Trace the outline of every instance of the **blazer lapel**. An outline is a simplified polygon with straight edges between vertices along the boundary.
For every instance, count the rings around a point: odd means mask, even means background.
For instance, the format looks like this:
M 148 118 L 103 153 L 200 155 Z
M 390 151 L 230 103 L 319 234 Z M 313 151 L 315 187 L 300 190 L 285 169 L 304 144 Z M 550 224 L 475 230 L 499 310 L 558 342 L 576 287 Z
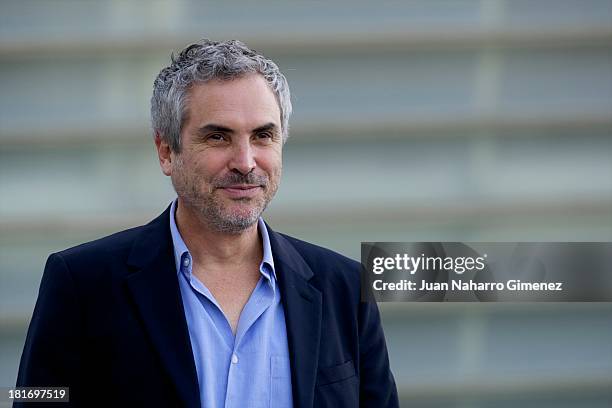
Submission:
M 198 407 L 200 403 L 197 376 L 192 350 L 175 267 L 169 223 L 169 208 L 163 214 L 146 226 L 144 231 L 135 242 L 128 260 L 128 264 L 135 267 L 135 271 L 126 277 L 126 282 L 145 327 L 165 367 L 173 381 L 183 405 L 190 407 Z
M 282 235 L 274 232 L 268 227 L 275 268 L 281 294 L 285 314 L 292 378 L 293 401 L 295 407 L 312 407 L 314 402 L 314 390 L 317 373 L 321 330 L 321 322 L 322 300 L 321 292 L 308 282 L 313 276 L 313 272 L 293 245 Z

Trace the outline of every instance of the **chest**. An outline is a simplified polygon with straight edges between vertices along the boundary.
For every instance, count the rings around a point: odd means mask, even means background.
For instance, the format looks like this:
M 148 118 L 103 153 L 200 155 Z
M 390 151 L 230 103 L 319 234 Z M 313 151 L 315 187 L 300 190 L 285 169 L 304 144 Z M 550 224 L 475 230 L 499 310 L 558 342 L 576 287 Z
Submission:
M 192 273 L 206 286 L 213 296 L 227 319 L 234 334 L 235 334 L 241 314 L 244 308 L 255 288 L 261 276 L 259 270 L 252 268 L 242 271 L 233 271 L 213 272 L 207 271 L 202 268 L 194 268 Z
M 254 290 L 241 311 L 237 308 L 234 313 L 226 306 L 239 304 L 233 299 L 224 302 L 220 293 L 227 294 L 232 293 L 223 289 L 216 291 L 215 305 L 207 301 L 189 286 L 183 285 L 186 306 L 185 310 L 194 360 L 200 386 L 201 405 L 234 408 L 243 407 L 248 400 L 248 406 L 254 408 L 289 407 L 293 406 L 291 399 L 292 392 L 290 363 L 283 307 L 279 297 L 274 296 L 264 279 Z M 234 332 L 232 336 L 228 323 L 232 324 Z M 244 295 L 245 291 L 234 293 Z

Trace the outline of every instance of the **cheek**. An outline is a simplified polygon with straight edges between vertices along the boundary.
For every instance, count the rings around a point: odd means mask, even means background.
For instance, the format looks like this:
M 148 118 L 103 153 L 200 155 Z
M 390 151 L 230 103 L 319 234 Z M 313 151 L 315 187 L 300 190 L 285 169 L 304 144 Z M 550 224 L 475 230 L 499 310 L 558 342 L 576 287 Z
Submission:
M 201 176 L 213 177 L 223 172 L 226 167 L 229 160 L 228 155 L 224 152 L 218 151 L 220 152 L 211 152 L 208 154 L 201 154 L 192 160 L 191 165 L 193 172 Z
M 190 156 L 183 156 L 176 159 L 173 165 L 173 172 L 179 173 L 181 177 L 189 179 L 196 177 L 200 177 L 206 173 L 206 167 L 205 165 L 206 161 L 202 160 L 194 160 L 194 158 Z
M 260 165 L 266 172 L 272 175 L 280 175 L 282 168 L 282 155 L 281 151 L 271 151 L 263 155 L 261 160 Z

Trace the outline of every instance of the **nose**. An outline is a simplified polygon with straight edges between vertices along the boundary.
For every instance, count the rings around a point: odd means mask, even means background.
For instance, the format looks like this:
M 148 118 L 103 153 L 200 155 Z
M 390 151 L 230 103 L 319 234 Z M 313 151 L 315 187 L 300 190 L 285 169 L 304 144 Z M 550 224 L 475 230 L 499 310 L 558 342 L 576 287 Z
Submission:
M 256 165 L 254 154 L 254 150 L 249 141 L 241 141 L 236 143 L 233 147 L 232 152 L 232 156 L 229 164 L 230 170 L 237 171 L 244 175 L 248 174 L 255 169 Z

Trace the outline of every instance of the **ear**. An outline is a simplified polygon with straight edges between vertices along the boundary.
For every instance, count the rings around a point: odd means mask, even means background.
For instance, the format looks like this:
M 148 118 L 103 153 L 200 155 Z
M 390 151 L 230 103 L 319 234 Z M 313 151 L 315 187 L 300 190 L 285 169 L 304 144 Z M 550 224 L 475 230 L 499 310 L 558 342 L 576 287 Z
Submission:
M 155 138 L 154 138 L 159 160 L 162 171 L 165 176 L 170 176 L 172 172 L 172 159 L 170 146 L 166 142 L 162 140 L 161 134 L 157 131 L 155 133 Z

